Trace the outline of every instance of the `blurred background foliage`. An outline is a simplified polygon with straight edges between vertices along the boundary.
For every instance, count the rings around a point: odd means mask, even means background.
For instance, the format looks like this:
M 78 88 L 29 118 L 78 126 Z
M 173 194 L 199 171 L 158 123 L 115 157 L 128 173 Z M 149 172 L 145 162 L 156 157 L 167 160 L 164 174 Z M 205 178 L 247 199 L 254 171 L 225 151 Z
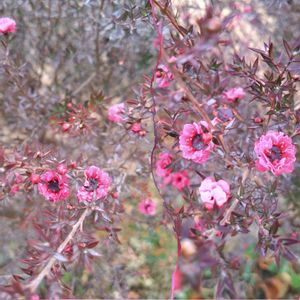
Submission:
M 4 0 L 0 1 L 0 15 L 13 17 L 17 23 L 17 32 L 9 43 L 10 61 L 7 61 L 6 51 L 1 47 L 0 58 L 4 64 L 13 65 L 13 72 L 8 74 L 4 66 L 0 71 L 0 86 L 12 88 L 0 88 L 0 144 L 17 145 L 29 139 L 36 139 L 43 144 L 57 144 L 57 140 L 51 130 L 45 124 L 50 116 L 59 111 L 60 105 L 70 98 L 78 104 L 90 98 L 90 94 L 102 92 L 113 103 L 123 101 L 133 96 L 132 88 L 143 80 L 143 74 L 149 74 L 156 58 L 156 52 L 153 46 L 156 31 L 150 26 L 151 12 L 148 0 L 104 0 L 92 1 L 69 0 L 65 1 Z M 136 220 L 131 217 L 129 212 L 137 212 L 137 203 L 141 200 L 129 194 L 125 201 L 127 213 L 122 221 L 122 230 L 120 234 L 120 245 L 108 249 L 100 247 L 101 257 L 95 261 L 92 273 L 77 266 L 74 271 L 64 273 L 63 282 L 72 288 L 75 298 L 168 298 L 170 294 L 171 274 L 174 269 L 177 253 L 177 247 L 172 228 L 159 223 L 161 211 L 154 217 L 145 217 L 136 213 Z M 240 281 L 236 283 L 240 290 L 244 291 L 239 298 L 294 298 L 300 295 L 300 270 L 282 258 L 278 268 L 273 259 L 258 257 L 253 245 L 256 237 L 249 235 L 242 241 L 233 238 L 229 246 L 245 252 L 246 260 L 239 267 Z M 241 5 L 251 5 L 252 11 L 237 20 L 237 24 L 232 30 L 232 37 L 236 48 L 242 51 L 248 47 L 263 47 L 262 41 L 271 38 L 278 46 L 284 36 L 287 40 L 299 37 L 300 1 L 288 1 L 247 0 L 235 2 Z M 1 226 L 0 279 L 1 283 L 6 283 L 10 274 L 21 272 L 16 267 L 16 258 L 22 256 L 22 246 L 27 234 L 15 233 L 14 227 L 21 217 L 17 203 L 12 207 L 6 206 L 1 213 Z M 202 281 L 193 287 L 183 278 L 183 285 L 176 295 L 177 299 L 210 298 L 214 296 L 215 280 L 211 277 L 211 273 L 208 269 Z M 186 10 L 197 18 L 208 3 L 217 6 L 225 15 L 233 10 L 233 1 L 174 0 L 174 9 L 184 6 Z M 295 187 L 289 191 L 284 206 L 295 211 L 295 226 L 299 226 L 299 174 L 295 173 L 294 178 Z M 156 202 L 160 203 L 149 177 L 149 189 Z M 23 89 L 15 89 L 15 82 L 21 83 Z M 101 236 L 104 232 L 98 231 L 96 238 Z M 31 106 L 30 99 L 33 99 L 34 107 Z

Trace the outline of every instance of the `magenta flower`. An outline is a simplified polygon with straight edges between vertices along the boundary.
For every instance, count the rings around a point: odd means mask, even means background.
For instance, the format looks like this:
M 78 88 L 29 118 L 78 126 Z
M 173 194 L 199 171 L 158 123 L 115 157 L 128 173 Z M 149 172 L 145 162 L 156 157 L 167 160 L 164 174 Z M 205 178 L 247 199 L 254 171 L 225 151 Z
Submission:
M 225 181 L 223 180 L 215 181 L 215 179 L 211 177 L 207 177 L 209 178 L 204 179 L 201 184 L 199 188 L 199 191 L 202 202 L 203 201 L 204 205 L 207 209 L 211 210 L 213 209 L 215 204 L 219 207 L 221 207 L 228 201 L 230 193 L 230 189 L 229 184 Z
M 171 181 L 172 185 L 178 189 L 180 191 L 182 191 L 184 188 L 189 186 L 190 184 L 189 175 L 188 177 L 188 173 L 186 170 L 184 171 L 175 172 L 170 175 L 171 177 Z
M 38 190 L 40 194 L 44 196 L 47 200 L 51 202 L 55 202 L 59 200 L 63 200 L 69 197 L 70 193 L 70 190 L 68 184 L 67 177 L 56 172 L 52 170 L 50 170 L 43 173 L 40 177 L 40 181 L 38 184 Z
M 68 172 L 68 169 L 66 164 L 62 163 L 60 163 L 57 167 L 56 169 L 59 174 L 64 175 Z
M 208 131 L 208 124 L 204 121 L 198 122 L 198 124 L 194 122 L 193 124 L 185 124 L 183 130 L 180 135 L 179 140 L 179 146 L 181 151 L 184 158 L 195 161 L 197 163 L 203 163 L 209 158 L 210 154 L 214 147 L 212 140 L 212 135 Z
M 148 215 L 152 216 L 156 214 L 156 204 L 152 199 L 148 198 L 146 198 L 139 203 L 138 208 L 141 214 Z
M 296 160 L 296 147 L 292 143 L 291 138 L 287 136 L 282 132 L 272 131 L 268 131 L 265 135 L 261 136 L 259 140 L 256 141 L 255 145 L 254 150 L 257 156 L 256 165 L 257 170 L 262 172 L 267 171 L 271 171 L 276 177 L 284 173 L 291 173 L 294 169 L 294 164 Z
M 10 18 L 6 17 L 2 17 L 4 18 L 0 18 L 0 33 L 4 34 L 9 32 L 14 33 L 16 30 L 16 24 L 14 20 Z
M 32 173 L 30 177 L 30 180 L 32 184 L 38 184 L 40 181 L 40 176 L 38 174 Z
M 96 201 L 97 200 L 106 197 L 112 181 L 109 175 L 105 172 L 99 168 L 95 166 L 91 166 L 86 169 L 84 173 L 85 175 L 85 180 L 84 184 L 77 192 L 77 197 L 79 201 L 79 202 L 86 201 L 90 202 L 94 200 L 94 196 Z
M 118 104 L 112 105 L 108 110 L 108 119 L 112 122 L 119 123 L 124 121 L 125 105 L 124 103 L 120 103 Z
M 173 82 L 174 77 L 173 75 L 168 69 L 165 65 L 159 65 L 156 72 L 155 77 L 156 75 L 156 83 L 159 88 L 164 88 L 168 87 L 171 83 L 172 80 Z
M 133 133 L 140 133 L 142 131 L 142 127 L 140 123 L 138 122 L 134 122 L 136 123 L 133 123 L 130 129 Z
M 169 153 L 160 153 L 159 159 L 156 163 L 156 172 L 157 176 L 161 177 L 165 177 L 169 176 L 172 171 L 172 168 L 167 167 L 172 163 L 173 158 L 172 157 Z
M 237 100 L 237 99 L 241 99 L 245 96 L 245 92 L 244 92 L 243 88 L 239 87 L 237 88 L 233 88 L 229 90 L 226 92 L 224 92 L 224 94 L 226 97 L 228 101 L 233 102 Z

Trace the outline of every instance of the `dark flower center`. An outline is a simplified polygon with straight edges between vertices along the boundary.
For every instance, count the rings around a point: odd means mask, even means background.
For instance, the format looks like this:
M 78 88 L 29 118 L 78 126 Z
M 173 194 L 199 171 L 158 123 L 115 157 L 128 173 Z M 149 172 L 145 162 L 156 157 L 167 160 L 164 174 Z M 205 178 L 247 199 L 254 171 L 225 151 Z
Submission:
M 48 188 L 53 192 L 59 192 L 60 190 L 60 188 L 58 180 L 51 180 L 48 184 Z
M 203 141 L 203 140 L 201 135 L 198 134 L 194 136 L 192 140 L 192 144 L 193 148 L 195 148 L 197 150 L 201 150 L 205 149 L 206 145 Z
M 88 191 L 93 191 L 97 189 L 98 185 L 98 180 L 94 178 L 90 178 L 89 181 L 89 186 L 87 186 L 84 188 Z
M 269 159 L 272 162 L 276 160 L 279 160 L 280 159 L 282 154 L 280 148 L 278 146 L 274 145 L 275 146 L 271 146 L 273 147 L 267 151 L 266 155 Z
M 177 177 L 176 180 L 177 182 L 181 182 L 182 181 L 182 177 Z

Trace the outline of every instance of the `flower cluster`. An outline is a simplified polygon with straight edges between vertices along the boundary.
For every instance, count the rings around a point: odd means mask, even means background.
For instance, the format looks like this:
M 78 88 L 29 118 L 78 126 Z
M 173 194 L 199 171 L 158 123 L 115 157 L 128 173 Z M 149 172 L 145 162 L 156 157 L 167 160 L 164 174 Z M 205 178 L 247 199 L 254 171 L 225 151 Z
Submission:
M 40 194 L 44 196 L 47 200 L 51 202 L 55 202 L 59 200 L 63 200 L 67 199 L 70 195 L 70 188 L 68 184 L 68 180 L 66 175 L 67 171 L 67 167 L 63 164 L 59 164 L 55 172 L 54 170 L 49 170 L 41 174 L 41 176 L 35 173 L 31 174 L 30 179 L 33 184 L 38 184 L 38 190 Z M 99 168 L 95 166 L 91 166 L 86 169 L 84 173 L 85 177 L 84 185 L 77 190 L 77 197 L 79 202 L 87 201 L 88 202 L 105 198 L 108 194 L 109 189 L 111 184 L 111 179 L 108 174 Z
M 159 159 L 157 160 L 156 165 L 156 175 L 160 177 L 164 178 L 164 184 L 171 184 L 181 192 L 184 188 L 189 186 L 190 184 L 189 176 L 187 170 L 174 172 L 172 167 L 170 165 L 172 164 L 173 158 L 169 153 L 160 153 Z

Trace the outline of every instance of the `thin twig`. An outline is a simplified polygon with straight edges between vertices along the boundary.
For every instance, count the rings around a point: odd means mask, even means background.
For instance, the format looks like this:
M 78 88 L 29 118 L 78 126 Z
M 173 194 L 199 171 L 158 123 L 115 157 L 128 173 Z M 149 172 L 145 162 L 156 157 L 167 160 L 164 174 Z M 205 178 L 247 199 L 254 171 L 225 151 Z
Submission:
M 57 249 L 55 253 L 50 259 L 39 274 L 28 284 L 24 287 L 28 289 L 33 293 L 36 290 L 44 278 L 44 277 L 48 275 L 53 265 L 56 261 L 56 259 L 55 254 L 59 254 L 63 252 L 63 251 L 67 245 L 73 238 L 78 229 L 81 228 L 84 221 L 90 210 L 87 208 L 82 214 L 78 221 L 74 224 L 72 229 L 66 238 Z

